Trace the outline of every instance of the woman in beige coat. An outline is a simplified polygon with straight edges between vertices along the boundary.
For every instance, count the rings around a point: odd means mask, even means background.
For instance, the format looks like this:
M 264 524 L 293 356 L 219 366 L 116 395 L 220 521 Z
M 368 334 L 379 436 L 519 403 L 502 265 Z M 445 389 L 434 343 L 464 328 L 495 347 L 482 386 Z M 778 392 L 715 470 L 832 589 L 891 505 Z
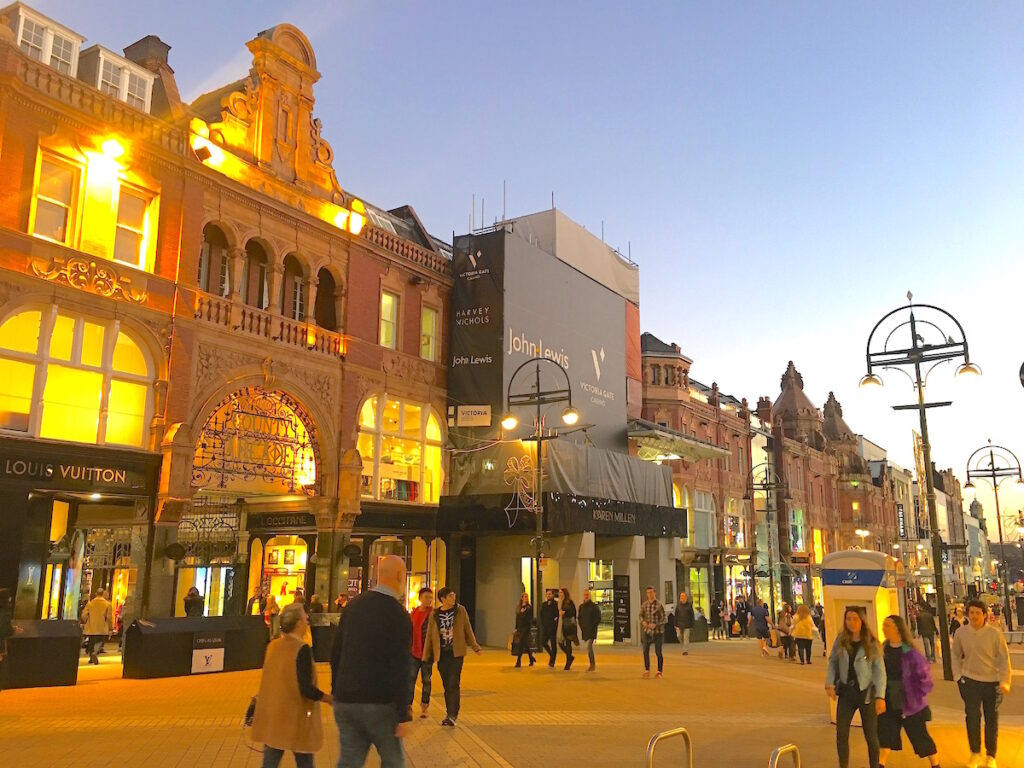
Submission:
M 83 633 L 87 638 L 86 650 L 89 656 L 89 663 L 99 665 L 98 652 L 102 647 L 104 642 L 110 635 L 112 631 L 112 606 L 106 598 L 106 591 L 100 588 L 87 604 L 82 614 Z
M 252 739 L 264 744 L 263 768 L 277 768 L 286 750 L 293 751 L 297 768 L 314 768 L 313 756 L 323 745 L 323 735 L 319 704 L 325 695 L 316 685 L 316 674 L 310 647 L 303 642 L 303 635 L 309 628 L 303 604 L 293 603 L 280 612 L 281 636 L 269 643 L 264 663 L 253 724 Z

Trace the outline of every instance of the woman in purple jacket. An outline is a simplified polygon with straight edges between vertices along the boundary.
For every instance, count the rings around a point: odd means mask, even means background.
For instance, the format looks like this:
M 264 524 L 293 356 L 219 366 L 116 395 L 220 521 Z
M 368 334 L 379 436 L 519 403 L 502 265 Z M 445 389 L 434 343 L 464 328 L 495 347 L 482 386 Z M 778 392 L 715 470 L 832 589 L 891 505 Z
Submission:
M 897 615 L 889 615 L 882 624 L 882 632 L 884 637 L 883 658 L 886 675 L 886 711 L 878 717 L 879 767 L 883 768 L 891 750 L 902 751 L 901 729 L 905 730 L 916 755 L 928 759 L 931 766 L 939 766 L 936 744 L 928 732 L 927 722 L 932 716 L 925 697 L 933 686 L 929 663 L 921 653 L 911 645 L 911 635 L 905 620 Z

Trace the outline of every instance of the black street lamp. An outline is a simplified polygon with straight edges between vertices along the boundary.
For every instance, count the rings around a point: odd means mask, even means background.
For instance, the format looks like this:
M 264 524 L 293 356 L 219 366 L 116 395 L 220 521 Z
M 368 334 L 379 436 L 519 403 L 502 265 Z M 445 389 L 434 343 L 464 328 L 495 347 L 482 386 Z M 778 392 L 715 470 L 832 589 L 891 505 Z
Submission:
M 1009 577 L 1004 550 L 1003 530 L 999 499 L 999 486 L 1003 480 L 1014 476 L 1018 485 L 1024 485 L 1020 461 L 1012 451 L 1000 445 L 995 445 L 989 440 L 988 445 L 978 449 L 969 457 L 967 464 L 967 480 L 964 489 L 975 489 L 974 479 L 983 479 L 989 482 L 993 488 L 995 499 L 995 509 L 1003 570 L 1002 584 L 1007 628 L 1012 632 L 1013 626 L 1009 594 Z
M 773 513 L 778 511 L 777 498 L 778 491 L 784 491 L 783 501 L 788 501 L 792 498 L 785 482 L 772 467 L 771 454 L 769 453 L 769 460 L 752 468 L 747 479 L 747 490 L 743 497 L 743 501 L 752 501 L 754 492 L 765 492 L 765 516 L 766 522 L 769 583 L 769 595 L 772 621 L 776 619 L 775 590 L 775 567 L 773 555 L 773 530 L 776 526 Z M 756 563 L 755 565 L 755 585 L 756 583 Z
M 567 407 L 561 412 L 561 422 L 567 426 L 574 426 L 578 423 L 580 414 L 572 405 L 571 384 L 566 369 L 549 358 L 536 357 L 523 362 L 510 377 L 506 394 L 506 411 L 501 420 L 502 432 L 510 432 L 518 426 L 519 422 L 512 409 L 516 407 L 530 406 L 535 408 L 533 432 L 526 440 L 537 442 L 536 463 L 534 470 L 534 496 L 535 534 L 531 541 L 535 553 L 534 590 L 534 602 L 538 620 L 540 615 L 542 582 L 541 563 L 547 543 L 544 538 L 542 476 L 543 442 L 559 437 L 559 433 L 545 428 L 545 406 L 567 402 Z M 541 364 L 550 364 L 565 378 L 565 388 L 541 390 Z M 535 366 L 534 389 L 513 394 L 512 387 L 518 375 L 529 365 Z
M 956 371 L 957 376 L 982 374 L 979 367 L 970 362 L 967 342 L 961 323 L 948 312 L 934 305 L 912 304 L 912 294 L 907 292 L 908 304 L 884 315 L 872 329 L 867 342 L 867 372 L 860 382 L 861 387 L 882 386 L 882 381 L 874 369 L 898 370 L 909 377 L 918 395 L 916 404 L 893 406 L 893 410 L 917 410 L 919 415 L 932 551 L 944 678 L 952 681 L 950 641 L 945 601 L 945 589 L 942 570 L 942 551 L 944 546 L 940 537 L 926 413 L 928 408 L 950 406 L 952 401 L 926 403 L 924 395 L 925 383 L 930 372 L 943 363 L 963 359 Z M 872 351 L 872 344 L 882 324 L 886 324 L 885 332 L 879 335 L 878 348 Z M 946 331 L 955 328 L 959 338 L 955 338 Z M 909 333 L 909 346 L 902 334 Z M 914 375 L 910 375 L 904 368 L 912 368 Z

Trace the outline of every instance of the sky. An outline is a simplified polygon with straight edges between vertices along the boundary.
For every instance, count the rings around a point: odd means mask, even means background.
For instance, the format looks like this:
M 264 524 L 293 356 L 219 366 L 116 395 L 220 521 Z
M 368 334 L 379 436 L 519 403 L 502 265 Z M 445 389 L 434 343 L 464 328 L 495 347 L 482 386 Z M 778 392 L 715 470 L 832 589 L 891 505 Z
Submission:
M 435 235 L 467 232 L 474 195 L 476 225 L 501 215 L 504 182 L 508 217 L 556 206 L 640 264 L 642 328 L 678 345 L 693 360 L 692 377 L 741 398 L 775 397 L 788 360 L 796 362 L 811 400 L 820 408 L 833 390 L 852 429 L 886 448 L 894 462 L 913 469 L 911 430 L 917 428 L 917 414 L 890 410 L 916 398 L 907 379 L 885 374 L 886 387 L 871 396 L 858 389 L 868 335 L 881 316 L 906 303 L 906 296 L 947 309 L 960 321 L 983 377 L 970 387 L 954 383 L 950 365 L 936 370 L 928 380 L 927 397 L 955 404 L 929 412 L 934 462 L 964 478 L 968 456 L 990 438 L 1024 456 L 1024 396 L 1019 373 L 1024 356 L 1019 320 L 1024 234 L 1024 5 L 1011 3 L 889 2 L 651 2 L 381 3 L 369 0 L 206 2 L 36 0 L 30 5 L 114 51 L 150 33 L 171 44 L 170 62 L 186 100 L 245 75 L 252 59 L 244 43 L 274 23 L 291 22 L 308 35 L 318 56 L 317 114 L 335 151 L 335 170 L 344 189 L 385 208 L 410 203 Z M 1000 499 L 1006 515 L 1024 506 L 1024 493 L 1005 483 Z M 977 491 L 996 539 L 991 491 Z

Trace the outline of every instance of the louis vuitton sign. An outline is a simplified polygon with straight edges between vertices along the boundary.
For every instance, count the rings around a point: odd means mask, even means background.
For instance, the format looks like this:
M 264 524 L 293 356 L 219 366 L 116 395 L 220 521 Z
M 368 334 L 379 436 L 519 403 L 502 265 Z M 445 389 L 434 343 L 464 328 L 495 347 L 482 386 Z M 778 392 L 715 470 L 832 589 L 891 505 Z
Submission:
M 95 490 L 99 489 L 120 490 L 141 489 L 145 487 L 145 478 L 143 474 L 125 467 L 109 466 L 90 463 L 51 461 L 39 458 L 0 454 L 0 479 L 38 481 L 40 485 L 50 486 L 64 490 Z

